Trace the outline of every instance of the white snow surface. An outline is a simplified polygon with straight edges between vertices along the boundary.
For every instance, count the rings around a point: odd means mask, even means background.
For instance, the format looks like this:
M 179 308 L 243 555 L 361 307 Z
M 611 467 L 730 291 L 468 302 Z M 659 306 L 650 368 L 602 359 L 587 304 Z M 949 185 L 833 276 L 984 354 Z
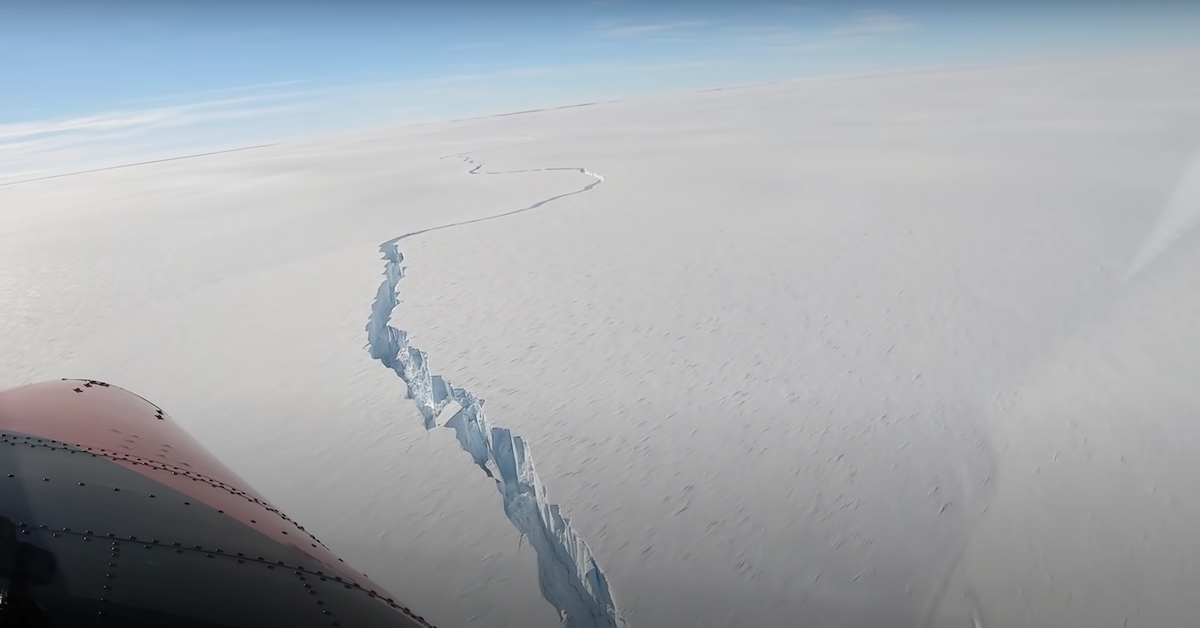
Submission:
M 539 590 L 537 553 L 506 517 L 496 482 L 481 472 L 450 429 L 429 429 L 401 380 L 367 352 L 365 329 L 383 274 L 379 245 L 403 234 L 495 216 L 578 190 L 604 175 L 603 185 L 518 213 L 424 233 L 400 242 L 407 268 L 391 323 L 428 354 L 433 372 L 487 400 L 488 421 L 518 434 L 536 454 L 539 481 L 595 557 L 629 626 L 1078 626 L 1182 626 L 1200 616 L 1200 484 L 1194 480 L 1200 452 L 1200 237 L 1180 184 L 1200 140 L 1200 58 L 1181 54 L 791 82 L 379 131 L 0 187 L 0 387 L 71 376 L 106 380 L 153 400 L 283 510 L 437 626 L 556 626 L 561 619 Z M 580 168 L 473 177 L 457 154 L 500 171 Z

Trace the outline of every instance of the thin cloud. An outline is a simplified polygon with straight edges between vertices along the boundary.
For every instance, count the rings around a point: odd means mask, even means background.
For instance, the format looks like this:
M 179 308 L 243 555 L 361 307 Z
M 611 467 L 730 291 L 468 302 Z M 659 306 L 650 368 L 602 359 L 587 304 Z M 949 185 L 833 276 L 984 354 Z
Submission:
M 304 90 L 248 92 L 244 90 L 229 97 L 175 105 L 134 107 L 81 116 L 0 124 L 0 181 L 8 181 L 31 172 L 58 172 L 110 165 L 115 160 L 124 161 L 293 139 L 335 131 L 367 122 L 382 124 L 411 123 L 418 114 L 425 118 L 439 118 L 447 101 L 485 99 L 507 81 L 577 70 L 582 66 L 555 66 L 516 68 L 487 72 L 455 74 L 422 79 L 348 85 L 330 85 Z
M 450 75 L 420 80 L 413 83 L 420 85 L 434 85 L 448 83 L 475 82 L 503 78 L 509 78 L 544 75 L 562 71 L 561 68 L 551 67 L 533 67 L 529 68 L 521 68 L 482 73 Z
M 147 103 L 155 103 L 182 102 L 182 106 L 202 106 L 206 104 L 217 104 L 230 101 L 226 100 L 203 100 L 197 103 L 195 99 L 211 98 L 223 95 L 229 95 L 248 92 L 255 93 L 251 98 L 258 99 L 295 95 L 297 92 L 269 92 L 274 88 L 304 84 L 313 84 L 319 82 L 315 79 L 298 79 L 250 84 L 245 85 L 172 94 L 167 96 L 162 96 L 124 100 L 122 105 L 131 105 Z
M 737 34 L 760 35 L 774 35 L 786 33 L 794 31 L 792 27 L 778 26 L 735 26 L 724 28 L 726 32 Z
M 67 133 L 103 132 L 136 127 L 142 128 L 198 122 L 213 119 L 226 119 L 232 115 L 239 117 L 257 114 L 262 115 L 278 111 L 278 107 L 258 108 L 234 108 L 230 106 L 279 99 L 285 94 L 271 94 L 249 96 L 175 106 L 126 111 L 120 111 L 65 119 L 4 124 L 0 126 L 0 146 L 9 141 L 25 138 Z
M 766 48 L 785 53 L 812 52 L 841 49 L 859 45 L 874 39 L 917 28 L 916 22 L 889 12 L 876 11 L 859 14 L 846 24 L 821 31 L 783 25 L 749 25 L 729 27 L 722 30 L 737 43 L 758 48 Z
M 446 47 L 445 50 L 453 52 L 459 52 L 497 47 L 499 45 L 495 42 L 470 42 L 451 45 Z
M 173 106 L 113 111 L 92 115 L 0 125 L 0 180 L 11 181 L 33 171 L 41 172 L 83 169 L 115 159 L 126 159 L 140 153 L 148 153 L 154 156 L 188 150 L 217 142 L 235 141 L 237 133 L 229 130 L 259 127 L 263 120 L 274 122 L 305 110 L 309 105 L 294 94 L 275 93 L 254 95 Z M 223 132 L 234 139 L 218 138 Z
M 802 4 L 773 3 L 765 6 L 782 12 L 798 14 L 796 13 L 807 14 L 819 11 L 821 7 L 814 5 Z
M 869 36 L 887 34 L 910 30 L 916 27 L 915 23 L 901 16 L 887 12 L 879 11 L 860 14 L 851 24 L 831 30 L 829 34 L 834 37 L 857 36 Z
M 582 4 L 583 7 L 593 9 L 614 7 L 624 3 L 617 0 L 592 0 Z
M 554 100 L 554 96 L 520 96 L 527 83 L 534 95 L 553 88 L 547 77 L 566 75 L 623 76 L 634 73 L 686 71 L 717 66 L 720 62 L 679 59 L 658 59 L 637 63 L 581 63 L 478 71 L 409 80 L 320 86 L 308 89 L 245 91 L 199 102 L 126 108 L 89 115 L 0 124 L 0 182 L 12 181 L 32 172 L 47 173 L 82 170 L 135 161 L 299 139 L 366 128 L 430 122 L 477 115 L 479 111 L 498 107 L 535 108 L 540 100 Z
M 701 61 L 667 61 L 663 62 L 643 63 L 619 63 L 603 62 L 574 65 L 568 68 L 573 71 L 595 71 L 628 72 L 664 71 L 720 67 L 730 64 L 721 62 Z
M 600 30 L 601 35 L 611 38 L 627 38 L 653 34 L 674 33 L 691 30 L 705 26 L 710 23 L 703 21 L 685 21 L 679 22 L 607 27 Z
M 220 36 L 227 40 L 253 40 L 274 39 L 280 37 L 283 33 L 283 29 L 273 28 L 263 28 L 261 29 L 253 29 L 233 31 L 227 32 Z
M 735 27 L 726 30 L 727 34 L 731 36 L 732 41 L 738 44 L 754 47 L 777 48 L 793 48 L 813 42 L 816 38 L 813 34 L 794 27 Z

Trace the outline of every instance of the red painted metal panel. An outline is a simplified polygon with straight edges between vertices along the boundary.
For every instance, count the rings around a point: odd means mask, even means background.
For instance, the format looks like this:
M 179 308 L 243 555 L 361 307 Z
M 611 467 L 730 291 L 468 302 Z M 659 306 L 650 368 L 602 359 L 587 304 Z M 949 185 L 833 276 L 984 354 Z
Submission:
M 268 536 L 283 545 L 292 547 L 329 568 L 329 572 L 355 582 L 368 591 L 376 591 L 381 599 L 390 601 L 390 595 L 362 574 L 350 568 L 302 527 L 282 513 L 210 453 L 159 408 L 142 397 L 115 386 L 92 380 L 63 380 L 29 385 L 0 392 L 0 431 L 14 432 L 57 441 L 102 456 L 221 511 Z

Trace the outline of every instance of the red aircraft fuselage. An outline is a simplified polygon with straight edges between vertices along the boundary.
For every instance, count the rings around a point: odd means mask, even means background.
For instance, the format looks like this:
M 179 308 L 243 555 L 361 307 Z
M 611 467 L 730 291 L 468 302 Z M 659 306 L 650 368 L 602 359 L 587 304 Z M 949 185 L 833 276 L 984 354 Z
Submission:
M 167 626 L 189 628 L 288 626 L 294 628 L 313 626 L 429 628 L 429 624 L 339 558 L 204 449 L 157 406 L 123 389 L 93 380 L 62 380 L 0 391 L 0 627 Z

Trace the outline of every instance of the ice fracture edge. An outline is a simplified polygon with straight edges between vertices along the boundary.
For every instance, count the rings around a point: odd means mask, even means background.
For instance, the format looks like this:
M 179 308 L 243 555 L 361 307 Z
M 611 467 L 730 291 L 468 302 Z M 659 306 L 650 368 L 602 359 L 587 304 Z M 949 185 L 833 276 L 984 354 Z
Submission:
M 458 441 L 482 471 L 496 482 L 507 518 L 536 551 L 539 587 L 545 600 L 555 607 L 566 628 L 622 628 L 627 627 L 602 571 L 585 542 L 576 533 L 557 505 L 549 502 L 545 488 L 536 471 L 528 443 L 508 429 L 490 426 L 483 410 L 484 400 L 466 389 L 456 387 L 440 375 L 433 374 L 425 352 L 410 344 L 406 332 L 388 324 L 399 303 L 399 284 L 405 273 L 404 258 L 398 244 L 407 238 L 424 233 L 499 218 L 534 209 L 561 198 L 586 192 L 604 181 L 604 177 L 579 167 L 560 167 L 498 172 L 480 172 L 483 165 L 463 155 L 451 155 L 474 165 L 469 174 L 497 175 L 572 169 L 595 180 L 578 190 L 548 198 L 523 208 L 485 217 L 412 232 L 384 242 L 380 247 L 385 263 L 384 278 L 378 289 L 366 328 L 370 355 L 392 371 L 408 385 L 407 397 L 416 404 L 427 430 L 437 427 L 437 418 L 453 403 L 460 409 L 442 426 L 454 429 Z

